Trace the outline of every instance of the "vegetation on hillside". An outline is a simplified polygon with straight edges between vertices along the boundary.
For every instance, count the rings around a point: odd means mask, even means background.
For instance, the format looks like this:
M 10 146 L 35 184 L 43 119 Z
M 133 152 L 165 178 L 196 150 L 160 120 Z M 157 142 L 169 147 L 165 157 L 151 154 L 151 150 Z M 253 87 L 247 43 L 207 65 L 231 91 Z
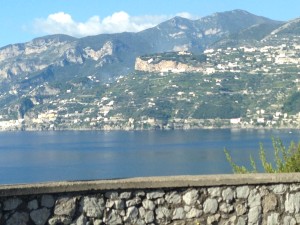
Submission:
M 283 110 L 287 112 L 292 114 L 296 114 L 296 113 L 300 112 L 300 92 L 296 92 L 292 94 L 292 95 L 288 97 L 283 106 Z

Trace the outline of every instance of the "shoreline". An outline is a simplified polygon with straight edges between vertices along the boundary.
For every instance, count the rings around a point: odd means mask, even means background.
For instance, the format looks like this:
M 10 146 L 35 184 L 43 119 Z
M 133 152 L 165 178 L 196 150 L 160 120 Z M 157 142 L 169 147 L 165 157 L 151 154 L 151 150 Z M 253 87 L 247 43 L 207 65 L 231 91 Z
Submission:
M 79 128 L 71 129 L 73 128 L 59 129 L 14 129 L 0 130 L 0 134 L 2 132 L 52 132 L 73 131 L 83 131 L 81 132 L 90 131 L 101 131 L 105 132 L 118 131 L 130 132 L 141 131 L 180 131 L 201 130 L 289 130 L 293 131 L 296 130 L 300 130 L 300 127 L 202 127 L 204 128 L 199 128 L 179 129 L 154 129 L 156 128 L 150 129 L 152 128 L 144 129 L 101 129 Z

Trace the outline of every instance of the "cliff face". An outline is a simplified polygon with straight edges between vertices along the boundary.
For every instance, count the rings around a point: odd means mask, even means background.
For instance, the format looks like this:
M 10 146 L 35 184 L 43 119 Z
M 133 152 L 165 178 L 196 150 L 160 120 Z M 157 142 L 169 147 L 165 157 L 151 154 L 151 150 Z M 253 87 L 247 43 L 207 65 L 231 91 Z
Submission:
M 23 74 L 28 74 L 40 71 L 52 65 L 63 66 L 67 63 L 79 64 L 83 64 L 86 59 L 91 59 L 92 61 L 96 61 L 100 64 L 103 64 L 103 58 L 106 56 L 111 56 L 113 53 L 113 42 L 107 41 L 100 49 L 96 50 L 89 47 L 83 49 L 77 48 L 77 42 L 72 40 L 70 41 L 62 41 L 54 37 L 52 40 L 36 40 L 23 44 L 11 45 L 0 49 L 0 78 L 6 78 Z
M 150 72 L 171 72 L 175 73 L 190 72 L 202 72 L 204 67 L 200 66 L 194 66 L 187 64 L 171 60 L 161 60 L 160 62 L 156 63 L 154 62 L 152 58 L 148 60 L 144 60 L 139 57 L 136 59 L 135 66 L 135 70 L 139 71 Z
M 80 61 L 74 51 L 75 45 L 74 41 L 70 40 L 60 40 L 58 36 L 53 38 L 45 39 L 36 39 L 30 42 L 23 44 L 17 44 L 8 46 L 0 49 L 0 78 L 6 78 L 23 74 L 28 74 L 36 72 L 44 69 L 51 65 L 59 65 L 63 59 L 74 61 Z

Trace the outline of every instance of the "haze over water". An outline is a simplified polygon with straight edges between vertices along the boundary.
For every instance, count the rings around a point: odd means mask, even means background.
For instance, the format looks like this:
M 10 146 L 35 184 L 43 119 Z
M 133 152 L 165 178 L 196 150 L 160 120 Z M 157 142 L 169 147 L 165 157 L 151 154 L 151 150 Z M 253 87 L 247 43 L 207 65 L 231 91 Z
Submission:
M 272 157 L 271 137 L 280 137 L 286 145 L 292 140 L 298 143 L 300 131 L 296 130 L 291 131 L 287 130 L 227 130 L 153 131 L 134 131 L 130 132 L 118 131 L 105 132 L 101 131 L 74 131 L 52 132 L 0 132 L 0 184 L 41 182 L 67 180 L 79 180 L 102 179 L 149 176 L 180 175 L 215 174 L 232 173 L 232 170 L 225 158 L 223 151 L 225 147 L 230 153 L 234 160 L 242 164 L 248 164 L 250 153 L 257 159 L 259 148 L 259 142 L 263 143 L 267 151 L 267 157 Z

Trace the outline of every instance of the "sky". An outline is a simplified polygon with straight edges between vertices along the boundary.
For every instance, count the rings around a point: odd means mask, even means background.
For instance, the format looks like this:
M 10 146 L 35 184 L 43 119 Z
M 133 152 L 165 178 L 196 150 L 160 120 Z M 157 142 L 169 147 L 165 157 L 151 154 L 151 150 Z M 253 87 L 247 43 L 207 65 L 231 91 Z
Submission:
M 222 12 L 237 9 L 242 9 L 254 14 L 270 18 L 271 19 L 285 21 L 300 17 L 300 0 L 210 0 L 84 0 L 0 0 L 0 48 L 9 44 L 21 43 L 29 41 L 37 37 L 54 34 L 65 34 L 77 37 L 89 36 L 104 33 L 114 33 L 127 31 L 136 32 L 152 27 L 175 16 L 180 16 L 191 19 L 198 19 L 202 17 L 210 15 L 216 12 Z

